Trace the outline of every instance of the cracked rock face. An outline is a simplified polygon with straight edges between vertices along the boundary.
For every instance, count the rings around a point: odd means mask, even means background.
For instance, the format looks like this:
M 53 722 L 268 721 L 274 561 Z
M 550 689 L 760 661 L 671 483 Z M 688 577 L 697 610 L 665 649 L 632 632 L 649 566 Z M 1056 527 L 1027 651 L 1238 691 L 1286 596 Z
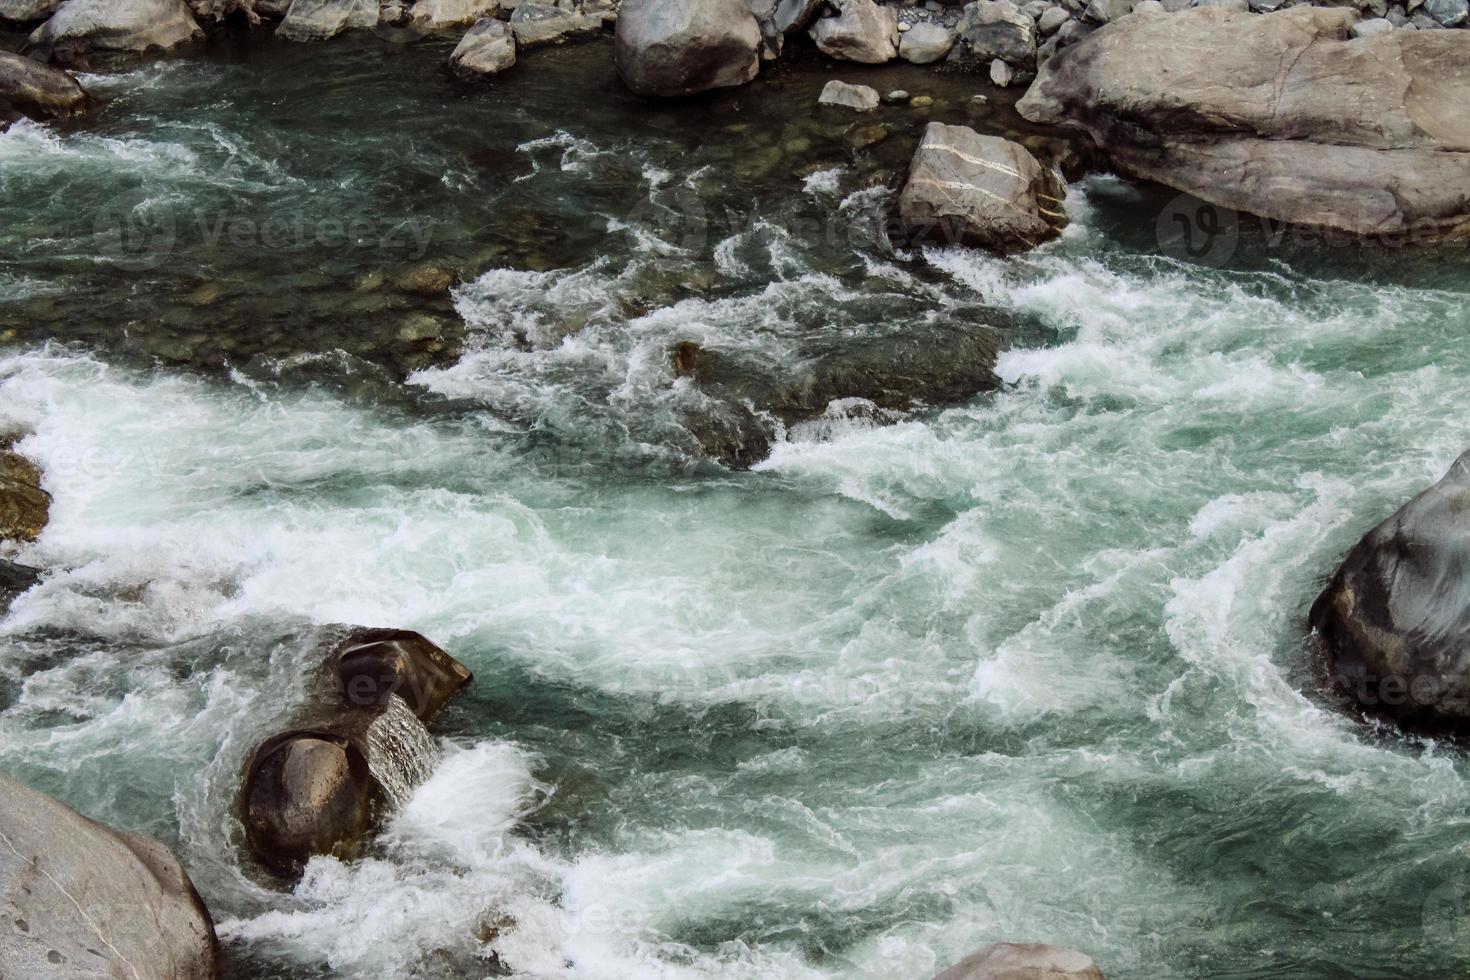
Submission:
M 982 135 L 966 127 L 931 123 L 926 129 L 911 166 L 908 182 L 899 200 L 900 217 L 912 238 L 939 243 L 980 246 L 1004 253 L 1023 252 L 1059 235 L 1066 222 L 1063 206 L 1064 190 L 1059 179 L 1019 144 L 999 137 Z
M 1297 226 L 1405 240 L 1463 238 L 1470 230 L 1470 102 L 1462 96 L 1470 79 L 1470 33 L 1401 31 L 1360 39 L 1350 37 L 1359 15 L 1348 9 L 1299 7 L 1264 15 L 1215 8 L 1193 9 L 1166 16 L 1128 16 L 1048 59 L 1017 110 L 1032 122 L 1068 125 L 1088 132 L 1121 171 L 1187 192 L 1214 204 Z
M 34 980 L 74 980 L 79 977 L 116 977 L 140 980 L 209 980 L 217 974 L 217 944 L 212 921 L 180 864 L 165 847 L 151 839 L 110 830 L 55 800 L 0 774 L 0 962 L 6 976 Z

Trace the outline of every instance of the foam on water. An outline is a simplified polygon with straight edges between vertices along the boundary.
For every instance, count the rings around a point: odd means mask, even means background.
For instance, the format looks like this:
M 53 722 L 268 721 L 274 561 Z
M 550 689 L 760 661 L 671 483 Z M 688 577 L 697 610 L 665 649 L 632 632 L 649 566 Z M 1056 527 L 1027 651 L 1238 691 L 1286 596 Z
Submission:
M 124 370 L 74 350 L 13 350 L 0 363 L 0 424 L 32 432 L 19 447 L 43 466 L 55 502 L 47 531 L 15 556 L 47 572 L 0 626 L 0 761 L 96 814 L 176 842 L 218 914 L 232 956 L 269 970 L 367 977 L 478 975 L 657 978 L 922 978 L 993 939 L 1044 939 L 1090 950 L 1116 979 L 1289 975 L 1448 976 L 1465 968 L 1463 948 L 1427 938 L 1423 894 L 1453 881 L 1470 803 L 1461 758 L 1445 746 L 1373 738 L 1313 696 L 1299 622 L 1321 579 L 1360 531 L 1432 478 L 1470 441 L 1461 396 L 1470 370 L 1463 293 L 1296 272 L 1201 269 L 1117 244 L 1101 218 L 1132 191 L 1100 180 L 1070 195 L 1074 226 L 1059 243 L 1010 261 L 960 249 L 900 254 L 876 232 L 858 234 L 841 261 L 762 214 L 696 247 L 661 222 L 681 192 L 719 175 L 638 159 L 636 183 L 652 211 L 612 217 L 607 257 L 549 272 L 493 267 L 454 293 L 472 338 L 459 363 L 415 373 L 411 387 L 455 404 L 381 409 L 238 371 L 223 379 Z M 451 713 L 443 764 L 399 806 L 377 848 L 358 863 L 319 858 L 290 895 L 265 886 L 240 864 L 230 805 L 240 757 L 313 648 L 299 632 L 329 622 L 422 629 L 474 668 L 478 682 Z M 752 475 L 655 467 L 698 387 L 673 376 L 668 349 L 686 341 L 776 376 L 797 370 L 807 341 L 857 341 L 888 324 L 890 299 L 1010 328 L 999 390 L 954 407 L 893 412 L 850 398 L 793 427 Z M 0 140 L 17 173 L 98 165 L 177 181 L 217 159 L 241 179 L 294 192 L 291 173 L 227 131 L 189 133 L 189 160 L 161 140 L 138 145 L 21 126 Z M 620 164 L 610 144 L 565 131 L 524 144 L 529 189 L 588 185 Z M 892 202 L 882 188 L 842 198 L 849 219 L 879 217 Z M 805 189 L 833 203 L 842 183 L 822 177 Z M 708 271 L 716 287 L 688 292 L 690 269 Z

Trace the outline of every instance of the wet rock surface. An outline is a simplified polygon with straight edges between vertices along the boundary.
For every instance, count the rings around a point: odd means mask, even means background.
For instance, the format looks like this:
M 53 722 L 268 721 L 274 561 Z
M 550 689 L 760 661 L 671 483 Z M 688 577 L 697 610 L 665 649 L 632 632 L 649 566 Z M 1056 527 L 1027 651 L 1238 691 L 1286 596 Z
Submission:
M 291 714 L 291 727 L 258 745 L 247 764 L 239 803 L 249 848 L 262 866 L 281 875 L 296 873 L 314 856 L 356 857 L 380 819 L 401 803 L 427 774 L 433 760 L 433 747 L 425 727 L 471 679 L 470 671 L 421 635 L 401 630 L 340 629 L 327 631 L 322 638 L 326 655 L 317 672 L 306 680 L 304 700 Z
M 87 107 L 88 97 L 82 88 L 69 73 L 40 64 L 31 59 L 0 50 L 0 129 L 19 114 L 39 119 L 66 117 L 81 113 Z
M 203 39 L 204 34 L 183 0 L 67 0 L 29 39 L 29 47 L 40 57 L 67 65 L 85 65 L 100 58 L 167 52 Z
M 79 977 L 124 977 L 139 980 L 211 980 L 218 975 L 218 947 L 211 918 L 179 862 L 167 848 L 152 839 L 108 829 L 55 800 L 0 773 L 0 916 L 0 963 L 7 977 L 29 980 L 72 980 Z
M 1359 540 L 1312 608 L 1309 620 L 1318 638 L 1323 670 L 1330 693 L 1371 715 L 1388 718 L 1412 730 L 1464 736 L 1470 728 L 1470 548 L 1470 456 L 1461 456 L 1441 481 L 1421 493 Z

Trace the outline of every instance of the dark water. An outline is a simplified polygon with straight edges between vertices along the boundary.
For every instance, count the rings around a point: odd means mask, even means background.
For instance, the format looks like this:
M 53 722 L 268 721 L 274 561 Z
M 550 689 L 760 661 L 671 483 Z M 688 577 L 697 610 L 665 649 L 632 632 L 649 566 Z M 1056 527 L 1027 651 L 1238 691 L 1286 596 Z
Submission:
M 987 941 L 1046 940 L 1089 950 L 1111 978 L 1452 977 L 1467 971 L 1466 764 L 1460 750 L 1365 730 L 1318 699 L 1300 629 L 1304 610 L 1349 543 L 1465 447 L 1465 254 L 1328 246 L 1244 223 L 1214 251 L 1180 259 L 1172 195 L 1095 176 L 1074 185 L 1068 237 L 1024 259 L 894 246 L 883 226 L 925 120 L 1021 131 L 1001 92 L 979 107 L 972 78 L 795 61 L 744 90 L 676 105 L 649 105 L 617 88 L 604 45 L 533 53 L 500 82 L 465 87 L 442 67 L 449 47 L 353 39 L 321 46 L 242 45 L 88 81 L 107 103 L 87 121 L 0 135 L 0 306 L 10 347 L 0 365 L 0 421 L 22 427 L 56 497 L 51 528 L 17 557 L 50 571 L 0 626 L 0 766 L 102 818 L 174 843 L 220 921 L 234 977 L 924 978 Z M 320 861 L 292 895 L 268 887 L 239 865 L 230 806 L 240 756 L 286 700 L 316 623 L 420 628 L 474 668 L 478 682 L 438 725 L 447 757 L 365 862 Z M 831 76 L 936 99 L 855 118 L 816 110 L 815 95 Z M 705 451 L 748 444 L 754 431 L 771 451 L 751 472 L 716 466 Z M 1075 172 L 1078 152 L 1053 135 L 1029 134 L 1037 152 Z

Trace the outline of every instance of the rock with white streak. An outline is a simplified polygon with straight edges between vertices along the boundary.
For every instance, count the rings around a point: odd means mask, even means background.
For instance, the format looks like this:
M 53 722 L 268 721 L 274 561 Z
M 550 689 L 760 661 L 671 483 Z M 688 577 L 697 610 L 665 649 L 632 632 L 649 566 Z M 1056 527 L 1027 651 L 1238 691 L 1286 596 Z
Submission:
M 1062 206 L 1065 190 L 1058 178 L 1018 144 L 996 136 L 982 135 L 966 127 L 932 123 L 925 130 L 899 202 L 900 219 L 913 240 L 980 246 L 1004 253 L 1023 252 L 1059 235 L 1067 220 Z

